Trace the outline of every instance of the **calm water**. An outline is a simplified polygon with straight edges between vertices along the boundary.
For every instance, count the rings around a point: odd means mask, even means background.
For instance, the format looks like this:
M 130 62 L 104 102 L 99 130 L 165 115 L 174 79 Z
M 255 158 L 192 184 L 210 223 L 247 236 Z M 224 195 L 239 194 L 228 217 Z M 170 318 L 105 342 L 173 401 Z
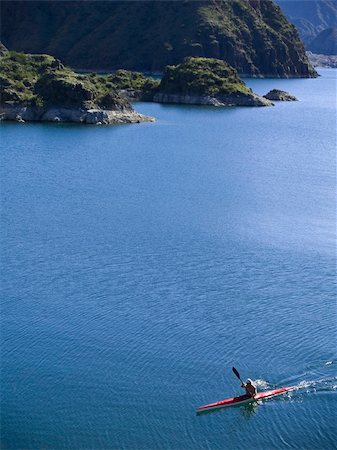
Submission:
M 9 449 L 264 449 L 336 449 L 336 421 L 337 387 L 335 267 L 336 70 L 322 70 L 322 77 L 315 80 L 253 80 L 247 81 L 259 94 L 277 86 L 298 96 L 299 102 L 278 104 L 273 108 L 243 108 L 221 109 L 149 104 L 136 104 L 137 110 L 157 117 L 157 123 L 106 127 L 44 124 L 2 124 L 2 263 L 3 275 L 2 334 L 2 448 Z M 271 400 L 253 408 L 239 407 L 201 416 L 194 414 L 197 406 L 240 393 L 240 384 L 231 371 L 233 364 L 243 376 L 255 379 L 260 389 L 293 385 L 299 388 L 290 395 Z

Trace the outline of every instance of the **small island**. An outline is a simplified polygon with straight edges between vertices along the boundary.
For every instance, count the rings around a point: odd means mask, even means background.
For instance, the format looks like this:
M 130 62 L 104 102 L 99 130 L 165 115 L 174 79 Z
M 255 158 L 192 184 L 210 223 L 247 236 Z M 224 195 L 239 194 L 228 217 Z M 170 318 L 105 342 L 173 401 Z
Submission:
M 285 91 L 277 89 L 274 89 L 270 91 L 263 97 L 265 98 L 272 101 L 297 101 L 298 99 L 294 96 Z
M 254 93 L 239 77 L 235 69 L 223 61 L 211 58 L 198 58 L 188 57 L 180 65 L 170 66 L 166 67 L 161 81 L 153 97 L 153 101 L 163 103 L 191 104 L 198 105 L 227 106 L 269 106 L 273 104 L 270 101 Z
M 121 95 L 114 84 L 106 77 L 95 74 L 78 74 L 66 67 L 57 59 L 49 55 L 34 55 L 7 51 L 2 45 L 0 64 L 0 83 L 1 89 L 0 116 L 1 120 L 14 120 L 18 122 L 33 121 L 64 122 L 71 122 L 91 124 L 137 123 L 147 121 L 153 121 L 154 119 L 135 112 L 127 98 Z

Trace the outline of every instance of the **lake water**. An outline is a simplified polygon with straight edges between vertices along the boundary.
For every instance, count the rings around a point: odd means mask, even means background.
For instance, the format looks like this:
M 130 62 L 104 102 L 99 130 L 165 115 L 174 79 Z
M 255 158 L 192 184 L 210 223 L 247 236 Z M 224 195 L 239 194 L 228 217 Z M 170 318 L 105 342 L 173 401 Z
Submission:
M 157 123 L 115 126 L 88 126 L 49 124 L 1 124 L 2 268 L 2 449 L 194 449 L 336 449 L 336 420 L 337 390 L 335 258 L 336 132 L 336 71 L 325 69 L 319 79 L 285 80 L 246 80 L 256 91 L 263 94 L 272 88 L 282 88 L 299 97 L 299 102 L 279 103 L 269 108 L 233 108 L 226 109 L 137 103 L 136 110 L 157 117 Z M 295 385 L 295 392 L 251 407 L 239 407 L 199 416 L 194 411 L 200 405 L 241 393 L 240 383 L 231 371 L 232 366 L 256 381 L 259 389 Z

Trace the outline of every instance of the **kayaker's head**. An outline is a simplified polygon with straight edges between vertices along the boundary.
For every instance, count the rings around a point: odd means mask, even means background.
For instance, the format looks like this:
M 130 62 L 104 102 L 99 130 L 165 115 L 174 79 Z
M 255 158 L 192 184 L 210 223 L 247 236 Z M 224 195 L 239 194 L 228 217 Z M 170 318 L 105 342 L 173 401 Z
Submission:
M 246 382 L 246 384 L 252 384 L 252 381 L 249 377 Z

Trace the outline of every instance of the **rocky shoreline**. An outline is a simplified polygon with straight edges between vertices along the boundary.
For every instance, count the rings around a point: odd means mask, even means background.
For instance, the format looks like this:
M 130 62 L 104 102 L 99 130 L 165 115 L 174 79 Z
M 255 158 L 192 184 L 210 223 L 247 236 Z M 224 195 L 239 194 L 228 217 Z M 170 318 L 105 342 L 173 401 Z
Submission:
M 114 110 L 92 109 L 72 108 L 54 107 L 42 108 L 30 106 L 10 105 L 0 105 L 0 121 L 14 121 L 23 123 L 27 121 L 40 122 L 56 122 L 54 123 L 68 122 L 99 125 L 106 124 L 138 123 L 145 122 L 155 122 L 154 118 L 136 112 L 132 110 Z
M 252 93 L 250 94 L 239 96 L 224 95 L 215 97 L 208 95 L 185 94 L 163 93 L 160 92 L 154 95 L 153 101 L 160 103 L 182 104 L 197 105 L 206 105 L 218 107 L 243 106 L 273 106 L 272 102 L 267 99 Z
M 337 55 L 329 55 L 313 53 L 309 51 L 306 51 L 307 55 L 311 63 L 314 67 L 333 68 L 337 68 Z

